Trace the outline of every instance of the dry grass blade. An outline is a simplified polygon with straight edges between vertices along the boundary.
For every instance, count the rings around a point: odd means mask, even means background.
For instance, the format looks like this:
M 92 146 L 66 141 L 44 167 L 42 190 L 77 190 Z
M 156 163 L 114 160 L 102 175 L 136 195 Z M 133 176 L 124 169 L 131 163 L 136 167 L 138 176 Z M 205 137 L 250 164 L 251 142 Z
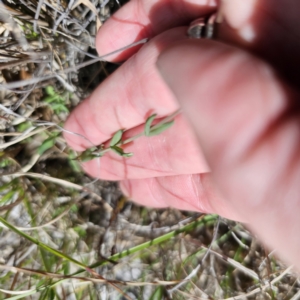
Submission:
M 233 237 L 241 247 L 248 250 L 249 248 L 246 244 L 241 241 L 233 231 L 232 233 L 231 233 Z
M 72 8 L 73 9 L 75 9 L 78 5 L 83 4 L 87 6 L 94 14 L 96 18 L 97 22 L 97 30 L 99 30 L 102 24 L 102 23 L 98 15 L 97 9 L 96 8 L 93 3 L 87 0 L 77 0 L 77 2 L 75 2 Z
M 71 182 L 57 178 L 52 177 L 47 175 L 37 173 L 27 172 L 17 172 L 9 175 L 15 178 L 25 176 L 33 178 L 38 178 L 43 180 L 52 182 L 63 186 L 68 188 L 72 188 L 78 190 L 86 190 L 86 188 L 77 184 L 75 184 Z M 8 175 L 4 175 L 7 176 L 9 176 Z
M 14 295 L 24 295 L 26 293 L 30 293 L 35 292 L 35 289 L 26 290 L 20 291 L 16 291 L 8 290 L 0 289 L 1 292 L 4 293 Z
M 257 294 L 261 292 L 262 291 L 266 291 L 264 290 L 272 288 L 275 283 L 280 281 L 283 277 L 290 273 L 293 268 L 293 266 L 291 266 L 289 267 L 277 277 L 272 280 L 271 282 L 257 288 L 248 293 L 246 293 L 242 295 L 228 298 L 224 299 L 225 300 L 235 300 L 244 299 Z
M 187 282 L 196 275 L 199 270 L 201 266 L 205 261 L 211 249 L 217 238 L 217 236 L 219 228 L 220 221 L 220 217 L 218 217 L 217 220 L 216 225 L 214 229 L 213 237 L 209 247 L 208 247 L 206 252 L 202 259 L 200 264 L 198 264 L 196 268 L 192 270 L 189 275 L 185 278 L 185 280 L 174 287 L 172 289 L 168 290 L 169 295 L 173 296 L 172 295 L 172 293 L 173 293 L 179 289 L 185 282 Z
M 73 203 L 59 215 L 57 217 L 50 221 L 44 224 L 38 226 L 26 227 L 15 227 L 20 231 L 31 231 L 44 228 L 49 226 L 53 224 L 69 213 L 70 210 L 72 206 L 75 202 Z M 6 211 L 11 208 L 7 206 L 3 207 L 0 207 L 0 211 Z M 10 206 L 17 205 L 19 201 L 15 201 L 12 205 L 11 203 Z M 1 227 L 6 228 L 6 226 L 1 223 L 0 226 Z M 20 197 L 20 201 L 22 200 Z
M 37 31 L 37 22 L 39 18 L 40 13 L 44 0 L 39 0 L 34 19 L 34 28 L 33 28 L 36 33 Z
M 209 251 L 217 257 L 225 261 L 231 265 L 235 268 L 239 269 L 241 271 L 246 275 L 252 278 L 257 281 L 260 281 L 260 278 L 257 273 L 250 269 L 244 266 L 240 263 L 236 261 L 235 260 L 225 256 L 211 249 Z M 208 250 L 209 249 L 205 247 L 201 247 L 203 248 Z
M 116 50 L 102 56 L 98 58 L 92 59 L 88 61 L 76 65 L 76 66 L 67 68 L 62 71 L 56 72 L 56 73 L 45 76 L 38 78 L 27 79 L 25 80 L 0 85 L 0 90 L 3 89 L 14 89 L 44 81 L 51 79 L 59 75 L 65 74 L 78 71 L 80 69 L 88 66 L 94 64 L 99 61 L 104 61 L 112 55 L 133 47 L 137 46 L 138 45 L 146 43 L 148 39 L 143 39 L 141 40 L 133 43 L 129 45 Z
M 92 194 L 98 199 L 102 201 L 102 198 L 97 194 L 93 192 L 86 187 L 67 181 L 62 179 L 56 178 L 46 175 L 37 173 L 27 172 L 26 173 L 22 172 L 17 172 L 10 174 L 0 175 L 1 176 L 10 176 L 14 178 L 22 177 L 24 176 L 33 178 L 37 178 L 43 180 L 52 182 L 58 184 L 67 188 L 71 188 L 77 190 L 85 191 L 90 193 Z M 107 207 L 109 207 L 108 204 Z
M 0 15 L 2 20 L 6 23 L 7 29 L 11 31 L 16 38 L 20 45 L 25 51 L 29 49 L 30 47 L 27 41 L 22 32 L 19 28 L 15 21 L 11 16 L 11 10 L 7 10 L 6 6 L 1 2 L 0 3 Z
M 300 290 L 290 299 L 291 300 L 299 300 L 300 298 Z
M 9 142 L 2 144 L 0 144 L 0 149 L 5 149 L 10 146 L 18 143 L 32 136 L 42 132 L 48 129 L 49 128 L 45 128 L 47 127 L 35 129 L 37 127 L 31 127 L 22 134 L 18 136 L 13 140 Z
M 135 282 L 125 281 L 113 280 L 102 278 L 96 278 L 80 276 L 72 276 L 64 275 L 37 270 L 22 268 L 11 266 L 0 265 L 0 269 L 7 270 L 14 273 L 21 272 L 26 274 L 43 276 L 45 277 L 57 279 L 72 280 L 76 280 L 89 282 L 96 283 L 106 283 L 117 284 L 127 286 L 134 286 L 138 287 L 147 286 L 156 286 L 160 285 L 167 286 L 173 285 L 178 283 L 178 281 L 166 281 L 158 280 L 154 282 Z M 19 295 L 22 292 L 18 292 Z M 25 292 L 30 292 L 28 291 L 22 291 Z

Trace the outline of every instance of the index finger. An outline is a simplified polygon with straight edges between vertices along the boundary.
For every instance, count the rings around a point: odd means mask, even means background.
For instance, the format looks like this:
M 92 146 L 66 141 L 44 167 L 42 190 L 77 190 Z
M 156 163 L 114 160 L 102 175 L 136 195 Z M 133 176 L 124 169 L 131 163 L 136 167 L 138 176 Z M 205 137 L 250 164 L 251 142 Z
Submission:
M 180 0 L 176 1 L 162 0 L 132 0 L 120 9 L 102 26 L 97 35 L 96 42 L 96 47 L 99 55 L 104 55 L 145 38 L 151 38 L 168 29 L 188 24 L 193 19 L 212 13 L 216 8 L 217 4 L 217 0 Z M 120 53 L 109 57 L 109 60 L 118 61 L 125 60 L 138 50 L 142 46 L 136 46 Z

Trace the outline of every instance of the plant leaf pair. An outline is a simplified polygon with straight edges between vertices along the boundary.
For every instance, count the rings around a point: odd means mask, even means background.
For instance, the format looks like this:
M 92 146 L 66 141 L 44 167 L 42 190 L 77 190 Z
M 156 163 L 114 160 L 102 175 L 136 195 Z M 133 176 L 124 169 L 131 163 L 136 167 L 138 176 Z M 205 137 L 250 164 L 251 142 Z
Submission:
M 144 132 L 145 136 L 149 136 L 148 137 L 157 135 L 161 133 L 169 128 L 174 124 L 174 120 L 164 123 L 161 124 L 157 126 L 156 125 L 152 126 L 152 124 L 157 115 L 155 114 L 153 114 L 147 119 L 145 123 Z
M 124 131 L 122 128 L 115 133 L 110 141 L 110 149 L 116 153 L 117 154 L 123 157 L 129 157 L 133 156 L 133 153 L 125 153 L 122 148 L 118 147 L 117 145 L 121 142 Z
M 117 146 L 111 146 L 110 148 L 117 154 L 123 157 L 129 157 L 133 156 L 133 153 L 132 152 L 126 153 L 125 153 L 123 149 Z

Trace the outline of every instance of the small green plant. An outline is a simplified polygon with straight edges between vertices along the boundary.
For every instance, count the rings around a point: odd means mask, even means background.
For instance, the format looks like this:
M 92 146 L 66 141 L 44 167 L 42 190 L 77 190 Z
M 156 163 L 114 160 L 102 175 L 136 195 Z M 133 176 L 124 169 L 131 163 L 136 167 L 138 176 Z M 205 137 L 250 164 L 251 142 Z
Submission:
M 54 146 L 58 137 L 59 137 L 61 133 L 59 132 L 49 132 L 49 137 L 43 141 L 41 145 L 38 147 L 38 151 L 39 155 L 41 155 Z
M 21 24 L 19 22 L 19 25 L 22 31 L 24 32 L 26 39 L 30 40 L 39 37 L 39 34 L 36 32 L 35 32 L 33 27 L 31 23 L 24 20 L 19 20 L 21 19 L 17 18 Z
M 20 123 L 17 127 L 17 131 L 19 132 L 23 132 L 33 126 L 32 123 L 33 122 L 27 121 Z
M 149 117 L 147 119 L 144 126 L 144 131 L 128 139 L 122 140 L 125 130 L 123 129 L 118 130 L 113 136 L 109 142 L 109 146 L 105 147 L 102 143 L 100 146 L 95 146 L 88 149 L 82 152 L 76 159 L 82 162 L 85 162 L 103 156 L 106 152 L 110 151 L 114 152 L 120 156 L 125 157 L 129 157 L 133 156 L 133 153 L 125 153 L 121 146 L 131 142 L 136 139 L 142 136 L 146 136 L 149 137 L 153 136 L 158 135 L 172 126 L 175 122 L 173 118 L 180 112 L 176 110 L 176 112 L 165 118 L 156 124 L 152 125 L 157 115 L 153 114 Z
M 5 168 L 12 164 L 11 160 L 5 157 L 1 157 L 1 153 L 0 155 L 0 168 Z
M 64 113 L 68 113 L 69 111 L 66 105 L 66 100 L 65 100 L 68 96 L 68 92 L 65 92 L 62 94 L 61 95 L 56 92 L 52 86 L 48 86 L 45 88 L 45 92 L 46 96 L 43 100 L 43 102 L 47 103 L 52 109 L 56 114 Z

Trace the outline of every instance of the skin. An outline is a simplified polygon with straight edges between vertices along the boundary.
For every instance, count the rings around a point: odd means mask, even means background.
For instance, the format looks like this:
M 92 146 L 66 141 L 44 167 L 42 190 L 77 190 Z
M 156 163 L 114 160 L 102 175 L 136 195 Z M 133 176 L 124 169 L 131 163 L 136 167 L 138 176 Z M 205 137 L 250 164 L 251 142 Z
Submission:
M 142 130 L 146 118 L 154 112 L 161 117 L 167 116 L 181 106 L 183 113 L 176 118 L 174 126 L 158 136 L 138 139 L 125 147 L 125 152 L 134 152 L 134 157 L 127 159 L 110 154 L 101 158 L 101 168 L 96 160 L 83 164 L 84 170 L 93 176 L 109 180 L 121 180 L 121 188 L 132 199 L 141 204 L 154 207 L 172 206 L 180 209 L 216 213 L 225 217 L 245 222 L 269 248 L 275 248 L 280 256 L 299 270 L 300 228 L 299 208 L 300 204 L 300 158 L 299 154 L 300 142 L 299 107 L 300 65 L 300 46 L 298 4 L 296 0 L 275 1 L 267 0 L 228 0 L 222 5 L 213 1 L 132 0 L 118 11 L 98 32 L 96 44 L 99 55 L 105 54 L 146 37 L 152 39 L 142 47 L 135 47 L 110 58 L 115 61 L 127 61 L 108 78 L 84 101 L 73 111 L 66 123 L 66 129 L 84 135 L 95 144 L 100 144 L 111 138 L 112 134 L 121 128 L 131 129 L 126 133 L 128 137 Z M 222 11 L 223 22 L 219 25 L 216 40 L 193 40 L 187 38 L 185 25 L 197 17 L 212 13 L 218 9 Z M 65 134 L 68 144 L 76 150 L 81 151 L 91 146 L 87 141 L 75 135 Z

